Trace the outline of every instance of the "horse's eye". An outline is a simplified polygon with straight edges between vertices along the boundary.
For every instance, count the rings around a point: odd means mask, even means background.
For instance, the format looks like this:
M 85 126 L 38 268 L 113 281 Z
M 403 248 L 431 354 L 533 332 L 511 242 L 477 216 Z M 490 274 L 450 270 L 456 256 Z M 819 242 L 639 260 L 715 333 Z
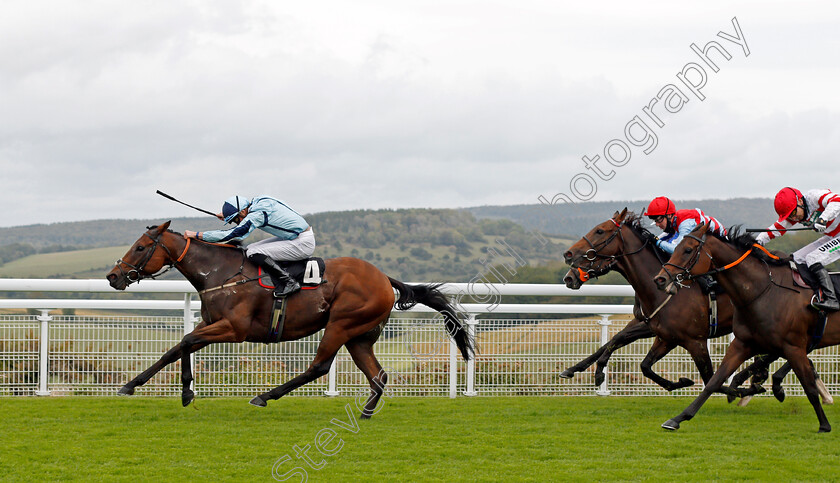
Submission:
M 689 247 L 686 247 L 688 248 L 685 248 L 684 253 L 689 254 L 693 252 L 693 248 Z
M 145 246 L 138 246 L 136 250 L 137 251 L 143 251 L 145 248 Z
M 604 230 L 600 229 L 597 229 L 596 232 L 596 234 L 600 235 L 604 233 Z

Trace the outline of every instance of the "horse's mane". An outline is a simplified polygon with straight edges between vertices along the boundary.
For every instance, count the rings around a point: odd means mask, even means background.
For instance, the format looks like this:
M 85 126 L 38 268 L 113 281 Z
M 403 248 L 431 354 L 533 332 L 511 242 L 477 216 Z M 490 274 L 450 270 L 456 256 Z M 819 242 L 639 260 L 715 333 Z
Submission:
M 656 239 L 655 235 L 642 225 L 643 217 L 629 210 L 624 217 L 624 224 L 628 226 L 641 240 L 652 239 Z M 660 260 L 668 260 L 671 255 L 662 249 L 657 247 L 655 243 L 648 243 L 646 246 L 654 252 Z
M 755 237 L 750 233 L 741 231 L 741 225 L 730 226 L 727 236 L 721 236 L 716 233 L 707 233 L 745 252 L 753 248 L 756 243 Z M 789 264 L 788 260 L 789 256 L 785 253 L 777 252 L 774 254 L 779 258 L 773 258 L 763 251 L 755 249 L 751 251 L 751 256 L 755 257 L 771 265 L 782 266 Z

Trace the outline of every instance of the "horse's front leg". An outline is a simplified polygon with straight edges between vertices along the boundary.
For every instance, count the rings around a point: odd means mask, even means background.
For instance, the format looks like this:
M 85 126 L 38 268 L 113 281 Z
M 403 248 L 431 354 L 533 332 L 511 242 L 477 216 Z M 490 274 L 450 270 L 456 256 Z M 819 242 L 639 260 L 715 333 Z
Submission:
M 819 432 L 830 432 L 831 428 L 820 402 L 820 398 L 816 383 L 815 372 L 804 350 L 799 347 L 786 347 L 785 356 L 796 375 L 798 377 L 808 399 L 815 411 L 820 424 L 819 428 Z
M 147 369 L 123 386 L 118 392 L 119 395 L 133 395 L 136 387 L 141 386 L 147 382 L 155 375 L 168 365 L 178 360 L 182 355 L 182 343 L 179 343 L 167 351 L 160 359 Z M 207 325 L 203 320 L 196 326 L 195 331 Z
M 691 419 L 710 396 L 721 388 L 728 377 L 747 359 L 752 356 L 752 349 L 736 338 L 731 342 L 723 359 L 719 367 L 703 390 L 697 397 L 684 411 L 674 418 L 670 419 L 661 425 L 664 429 L 673 430 L 679 429 L 681 422 Z
M 604 378 L 604 368 L 613 352 L 637 340 L 654 336 L 648 325 L 634 318 L 619 332 L 611 339 L 590 356 L 571 367 L 563 371 L 559 376 L 563 378 L 572 378 L 575 373 L 583 371 L 597 361 L 595 376 L 596 378 L 596 385 L 600 386 Z M 599 375 L 601 382 L 598 382 Z
M 672 391 L 682 388 L 691 386 L 695 383 L 690 379 L 682 377 L 677 382 L 673 382 L 662 377 L 653 371 L 652 366 L 677 346 L 674 343 L 666 342 L 662 339 L 657 337 L 648 353 L 641 364 L 642 373 L 647 377 L 668 391 Z
M 182 340 L 180 345 L 181 353 L 182 383 L 182 403 L 185 407 L 193 401 L 195 396 L 194 392 L 190 386 L 194 380 L 192 370 L 190 356 L 192 353 L 212 343 L 235 342 L 240 342 L 244 341 L 245 337 L 238 337 L 232 323 L 226 319 L 222 319 L 211 324 L 194 330 L 185 336 Z

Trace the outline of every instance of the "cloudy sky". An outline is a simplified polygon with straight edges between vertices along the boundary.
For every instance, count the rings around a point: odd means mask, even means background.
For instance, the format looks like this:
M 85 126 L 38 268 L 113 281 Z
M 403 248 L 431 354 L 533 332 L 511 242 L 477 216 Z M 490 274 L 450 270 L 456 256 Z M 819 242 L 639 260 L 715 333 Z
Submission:
M 231 194 L 278 196 L 303 213 L 364 208 L 451 207 L 536 203 L 538 199 L 638 200 L 666 194 L 678 199 L 769 197 L 783 186 L 840 188 L 836 167 L 840 160 L 840 6 L 837 2 L 509 1 L 311 1 L 156 1 L 124 2 L 12 0 L 0 4 L 0 114 L 1 226 L 108 218 L 190 217 L 196 213 L 155 195 L 157 189 L 213 211 Z M 690 48 L 704 49 L 713 40 L 730 58 L 712 46 L 708 53 L 717 73 Z M 601 158 L 588 170 L 581 157 Z M 703 83 L 697 96 L 685 83 Z

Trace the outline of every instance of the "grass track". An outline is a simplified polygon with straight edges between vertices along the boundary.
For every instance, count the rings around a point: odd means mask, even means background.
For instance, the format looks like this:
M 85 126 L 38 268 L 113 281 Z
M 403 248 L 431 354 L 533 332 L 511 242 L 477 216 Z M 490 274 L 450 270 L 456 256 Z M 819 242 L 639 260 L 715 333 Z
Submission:
M 817 434 L 818 423 L 806 398 L 791 398 L 781 405 L 771 398 L 755 398 L 746 409 L 727 404 L 722 397 L 713 398 L 692 421 L 685 422 L 678 432 L 665 432 L 658 425 L 681 411 L 691 400 L 687 398 L 498 397 L 476 398 L 383 398 L 384 404 L 372 420 L 360 421 L 355 434 L 330 422 L 335 419 L 354 425 L 344 408 L 351 398 L 285 398 L 261 409 L 248 405 L 246 398 L 198 399 L 197 408 L 182 408 L 176 398 L 54 398 L 0 398 L 0 479 L 15 481 L 50 480 L 165 481 L 183 480 L 272 481 L 272 465 L 286 454 L 294 459 L 278 467 L 277 475 L 285 475 L 298 465 L 305 468 L 309 481 L 596 481 L 608 480 L 691 481 L 761 480 L 770 481 L 827 481 L 840 479 L 840 409 L 827 405 L 827 416 L 835 425 L 835 433 Z M 324 447 L 331 449 L 343 444 L 333 456 L 322 456 L 312 442 L 323 428 L 334 429 L 338 437 Z M 297 460 L 293 446 L 307 446 L 314 462 L 324 464 L 318 471 Z M 290 473 L 287 481 L 299 481 L 299 477 Z

